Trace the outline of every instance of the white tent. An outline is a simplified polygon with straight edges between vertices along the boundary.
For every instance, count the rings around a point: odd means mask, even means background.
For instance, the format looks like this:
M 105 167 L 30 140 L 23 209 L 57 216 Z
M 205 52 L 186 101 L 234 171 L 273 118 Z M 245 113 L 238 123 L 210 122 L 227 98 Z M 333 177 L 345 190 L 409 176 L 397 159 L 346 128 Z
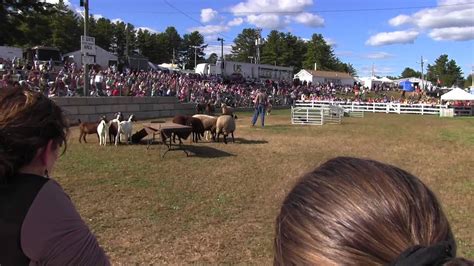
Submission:
M 383 77 L 379 80 L 382 81 L 384 83 L 392 83 L 394 82 L 390 79 L 386 77 Z
M 474 101 L 474 95 L 467 92 L 459 88 L 456 88 L 446 93 L 441 96 L 441 100 L 448 101 Z

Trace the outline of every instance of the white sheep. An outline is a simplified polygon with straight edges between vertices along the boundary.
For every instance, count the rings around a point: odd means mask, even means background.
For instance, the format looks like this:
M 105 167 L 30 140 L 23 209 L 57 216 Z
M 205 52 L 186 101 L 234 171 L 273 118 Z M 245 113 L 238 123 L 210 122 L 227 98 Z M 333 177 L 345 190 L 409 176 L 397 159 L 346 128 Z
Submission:
M 219 142 L 219 135 L 222 134 L 224 139 L 224 143 L 227 144 L 227 136 L 230 134 L 232 137 L 232 142 L 235 142 L 234 137 L 234 132 L 236 128 L 235 118 L 231 115 L 222 115 L 217 118 L 216 127 L 215 126 L 215 131 L 217 138 L 217 142 Z
M 203 125 L 205 133 L 206 133 L 205 136 L 206 140 L 210 140 L 211 136 L 213 139 L 214 137 L 212 134 L 212 129 L 215 128 L 217 121 L 217 117 L 212 116 L 208 115 L 196 114 L 198 115 L 193 115 L 194 118 L 196 118 L 200 119 Z
M 98 126 L 97 127 L 97 132 L 99 136 L 99 145 L 103 145 L 106 146 L 107 141 L 107 137 L 109 134 L 109 125 L 107 122 L 105 117 L 102 117 L 100 122 Z
M 119 140 L 118 136 L 122 135 L 120 134 L 124 135 L 125 139 L 127 143 L 130 143 L 131 138 L 133 129 L 133 125 L 132 122 L 135 121 L 134 116 L 132 113 L 127 121 L 121 121 L 118 125 L 117 136 L 115 139 L 115 145 L 118 145 Z

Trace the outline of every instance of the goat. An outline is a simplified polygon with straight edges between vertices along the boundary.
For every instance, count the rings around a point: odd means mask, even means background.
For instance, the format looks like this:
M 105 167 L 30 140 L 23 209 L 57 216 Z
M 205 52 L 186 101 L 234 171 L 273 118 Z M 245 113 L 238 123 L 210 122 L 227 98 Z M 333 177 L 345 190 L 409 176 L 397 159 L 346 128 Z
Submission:
M 130 143 L 131 138 L 133 129 L 133 125 L 132 122 L 135 121 L 136 121 L 133 114 L 132 114 L 127 121 L 121 121 L 118 126 L 117 136 L 115 139 L 115 145 L 118 145 L 119 139 L 120 134 L 123 134 L 125 137 L 127 143 Z
M 109 124 L 109 137 L 110 143 L 116 142 L 115 141 L 115 139 L 118 138 L 120 143 L 120 138 L 119 134 L 117 137 L 118 127 L 120 122 L 123 121 L 124 121 L 123 114 L 120 112 L 119 112 L 115 114 L 116 116 L 116 118 L 110 121 Z
M 91 134 L 97 134 L 97 135 L 99 139 L 99 136 L 97 130 L 98 122 L 81 122 L 80 118 L 79 120 L 78 118 L 80 134 L 79 139 L 79 141 L 81 144 L 83 139 L 85 143 L 87 143 L 86 136 L 86 135 Z
M 109 124 L 105 116 L 103 116 L 97 128 L 97 130 L 99 137 L 99 145 L 103 145 L 106 146 L 107 140 L 107 135 L 109 135 Z

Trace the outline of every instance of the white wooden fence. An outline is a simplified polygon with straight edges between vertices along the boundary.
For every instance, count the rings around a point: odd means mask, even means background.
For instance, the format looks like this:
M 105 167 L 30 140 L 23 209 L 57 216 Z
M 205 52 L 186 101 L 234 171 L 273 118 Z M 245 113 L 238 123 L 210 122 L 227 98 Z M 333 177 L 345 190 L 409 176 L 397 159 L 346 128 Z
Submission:
M 343 108 L 345 112 L 362 112 L 385 113 L 410 114 L 433 115 L 439 115 L 440 111 L 440 105 L 416 104 L 385 103 L 376 103 L 354 102 L 351 103 L 334 101 L 297 101 L 295 106 L 300 107 L 326 107 L 334 105 L 339 106 Z

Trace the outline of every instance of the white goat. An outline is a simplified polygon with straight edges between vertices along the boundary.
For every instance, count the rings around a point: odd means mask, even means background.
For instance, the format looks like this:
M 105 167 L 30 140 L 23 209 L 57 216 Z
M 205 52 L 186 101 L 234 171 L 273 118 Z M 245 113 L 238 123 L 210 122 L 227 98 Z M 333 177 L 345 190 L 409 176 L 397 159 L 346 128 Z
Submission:
M 129 143 L 132 135 L 133 127 L 132 121 L 136 121 L 134 119 L 134 115 L 132 114 L 127 121 L 121 121 L 118 125 L 117 137 L 116 137 L 115 141 L 115 145 L 118 145 L 119 140 L 118 136 L 122 135 L 120 134 L 124 135 L 126 142 Z
M 105 117 L 103 117 L 97 127 L 97 132 L 99 136 L 99 145 L 103 145 L 106 146 L 107 140 L 107 138 L 109 134 L 109 125 L 106 121 Z

